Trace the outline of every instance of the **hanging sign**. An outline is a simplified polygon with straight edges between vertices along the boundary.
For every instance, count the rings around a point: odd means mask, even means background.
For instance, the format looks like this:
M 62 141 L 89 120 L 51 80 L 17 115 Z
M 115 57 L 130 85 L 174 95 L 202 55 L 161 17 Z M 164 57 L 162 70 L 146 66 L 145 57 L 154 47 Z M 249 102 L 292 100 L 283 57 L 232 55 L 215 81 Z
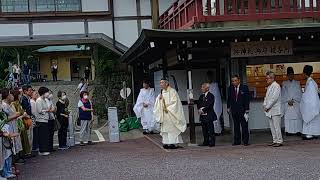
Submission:
M 265 41 L 245 42 L 235 42 L 231 43 L 231 57 L 249 57 L 274 56 L 291 55 L 293 54 L 292 45 L 292 41 L 290 40 L 286 40 L 284 41 Z

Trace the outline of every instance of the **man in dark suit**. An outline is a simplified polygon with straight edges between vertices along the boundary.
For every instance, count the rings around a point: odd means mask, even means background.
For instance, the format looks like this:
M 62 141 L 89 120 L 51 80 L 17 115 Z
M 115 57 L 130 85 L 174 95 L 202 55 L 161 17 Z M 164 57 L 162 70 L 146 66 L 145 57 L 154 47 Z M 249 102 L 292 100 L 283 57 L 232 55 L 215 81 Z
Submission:
M 249 144 L 249 136 L 248 123 L 249 115 L 248 117 L 249 109 L 249 105 L 250 101 L 249 92 L 248 86 L 240 84 L 240 79 L 238 75 L 234 75 L 232 78 L 232 85 L 229 87 L 228 92 L 228 98 L 227 103 L 228 113 L 232 115 L 233 120 L 234 124 L 234 140 L 233 145 L 240 145 L 241 143 L 241 133 L 242 135 L 242 139 L 244 146 L 248 146 Z M 240 129 L 240 124 L 241 126 L 241 132 Z
M 214 106 L 215 99 L 214 95 L 209 92 L 209 85 L 208 83 L 204 83 L 201 88 L 203 94 L 201 95 L 197 104 L 198 109 L 200 117 L 200 121 L 202 126 L 202 130 L 204 138 L 204 143 L 200 146 L 207 146 L 211 147 L 215 146 L 215 137 L 214 126 L 213 121 L 217 120 L 217 117 L 214 111 L 213 105 Z

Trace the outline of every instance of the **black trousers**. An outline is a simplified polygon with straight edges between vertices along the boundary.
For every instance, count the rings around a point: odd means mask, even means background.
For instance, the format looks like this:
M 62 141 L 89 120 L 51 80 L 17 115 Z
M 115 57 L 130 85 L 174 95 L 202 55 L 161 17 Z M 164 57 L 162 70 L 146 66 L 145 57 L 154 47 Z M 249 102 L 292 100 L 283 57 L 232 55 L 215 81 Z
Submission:
M 49 141 L 49 136 L 48 129 L 49 131 L 48 124 L 49 123 L 40 122 L 36 122 L 36 123 L 38 127 L 37 130 L 38 128 L 38 136 L 39 150 L 41 153 L 44 152 L 49 152 L 49 144 L 48 139 Z
M 48 144 L 49 142 L 48 146 L 49 152 L 52 152 L 53 150 L 53 146 L 54 130 L 54 120 L 49 120 L 48 123 Z
M 57 72 L 52 72 L 53 81 L 57 81 Z
M 59 147 L 63 147 L 67 145 L 67 139 L 68 123 L 68 118 L 64 118 L 62 117 L 58 119 L 58 120 L 60 124 L 60 128 L 58 132 Z
M 213 121 L 208 121 L 210 122 L 201 122 L 203 135 L 204 139 L 204 140 L 203 144 L 214 145 L 215 145 L 215 137 L 214 126 Z
M 238 145 L 241 144 L 241 138 L 242 136 L 242 141 L 244 144 L 248 144 L 249 142 L 249 136 L 248 123 L 245 119 L 244 117 L 244 113 L 240 112 L 235 112 L 237 113 L 232 113 L 234 124 L 234 144 Z M 241 126 L 241 131 L 240 129 Z
M 38 151 L 39 147 L 39 134 L 38 136 L 39 132 L 39 128 L 37 124 L 33 127 L 33 132 L 32 147 L 32 151 Z

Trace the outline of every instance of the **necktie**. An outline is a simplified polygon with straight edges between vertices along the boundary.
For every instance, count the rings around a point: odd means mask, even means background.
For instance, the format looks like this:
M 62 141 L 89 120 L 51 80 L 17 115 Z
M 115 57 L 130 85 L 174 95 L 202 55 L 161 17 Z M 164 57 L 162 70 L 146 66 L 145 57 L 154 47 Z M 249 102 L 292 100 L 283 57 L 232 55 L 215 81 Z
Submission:
M 236 86 L 235 87 L 235 96 L 237 102 L 238 94 L 238 90 Z

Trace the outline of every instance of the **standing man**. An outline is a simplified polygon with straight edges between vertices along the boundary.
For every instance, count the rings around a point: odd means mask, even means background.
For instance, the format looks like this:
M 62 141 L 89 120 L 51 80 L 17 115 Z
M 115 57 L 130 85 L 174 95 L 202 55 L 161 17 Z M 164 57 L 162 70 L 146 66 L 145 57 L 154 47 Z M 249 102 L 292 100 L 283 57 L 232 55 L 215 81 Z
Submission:
M 211 147 L 215 146 L 215 141 L 214 124 L 213 122 L 217 120 L 217 117 L 215 113 L 213 108 L 215 100 L 215 97 L 209 91 L 209 84 L 207 83 L 203 83 L 201 89 L 203 94 L 199 97 L 199 100 L 197 105 L 200 117 L 200 121 L 202 126 L 202 132 L 204 137 L 204 141 L 202 145 L 200 146 L 207 146 Z
M 23 75 L 23 83 L 26 84 L 30 84 L 30 76 L 31 70 L 29 66 L 26 61 L 24 61 L 23 68 L 22 67 Z
M 244 146 L 248 146 L 249 144 L 249 134 L 248 123 L 249 115 L 248 117 L 249 111 L 249 105 L 250 101 L 249 92 L 248 86 L 241 84 L 240 83 L 240 79 L 238 75 L 234 75 L 232 78 L 232 84 L 229 88 L 228 90 L 227 109 L 228 113 L 231 113 L 233 119 L 234 127 L 234 138 L 233 145 L 240 145 L 241 143 L 241 138 L 244 145 Z M 241 131 L 240 128 L 240 124 L 241 126 Z
M 302 91 L 301 89 L 300 82 L 295 80 L 294 79 L 294 71 L 292 67 L 288 67 L 287 70 L 287 74 L 288 80 L 283 82 L 282 87 L 281 98 L 282 96 L 282 109 L 284 113 L 285 132 L 289 135 L 292 134 L 302 133 L 302 125 L 303 123 L 301 114 L 300 109 L 300 103 L 302 95 Z
M 177 144 L 183 143 L 181 133 L 185 132 L 186 128 L 186 121 L 181 101 L 175 89 L 171 88 L 167 79 L 162 79 L 160 82 L 161 93 L 159 95 L 156 99 L 154 110 L 155 121 L 161 124 L 161 131 L 160 135 L 162 136 L 163 147 L 166 149 L 176 149 L 178 148 Z
M 279 84 L 275 81 L 275 74 L 272 72 L 268 72 L 266 75 L 266 81 L 268 85 L 266 96 L 264 100 L 263 107 L 266 115 L 269 119 L 269 122 L 272 135 L 273 139 L 273 143 L 269 144 L 269 146 L 278 147 L 282 146 L 283 141 L 281 131 L 281 88 Z
M 51 69 L 53 81 L 57 81 L 58 66 L 57 65 L 55 61 L 53 61 L 52 64 Z
M 218 134 L 223 134 L 224 128 L 224 121 L 222 115 L 222 109 L 223 111 L 221 95 L 218 83 L 214 82 L 214 75 L 212 71 L 208 71 L 207 73 L 207 77 L 209 84 L 209 92 L 213 94 L 215 98 L 214 106 L 214 110 L 217 117 L 217 121 L 214 121 L 215 133 Z
M 152 88 L 150 88 L 150 83 L 148 80 L 144 80 L 143 83 L 143 88 L 141 89 L 137 99 L 137 101 L 133 109 L 137 117 L 137 118 L 141 118 L 141 123 L 144 131 L 143 134 L 146 134 L 153 133 L 153 130 L 156 130 L 156 124 L 154 118 L 154 112 L 153 114 L 155 100 L 154 89 Z
M 86 82 L 89 83 L 90 75 L 90 70 L 88 66 L 85 67 L 84 77 Z
M 303 120 L 303 128 L 302 133 L 306 136 L 302 139 L 307 140 L 314 139 L 316 135 L 317 136 L 320 135 L 320 102 L 318 94 L 319 92 L 317 83 L 312 79 L 311 75 L 313 71 L 313 67 L 308 65 L 306 65 L 303 70 L 303 73 L 307 81 L 306 84 L 304 93 L 303 93 L 300 105 L 300 108 Z
M 81 77 L 81 80 L 77 88 L 74 93 L 75 95 L 79 90 L 79 93 L 84 92 L 88 92 L 88 84 L 83 77 L 82 79 Z

